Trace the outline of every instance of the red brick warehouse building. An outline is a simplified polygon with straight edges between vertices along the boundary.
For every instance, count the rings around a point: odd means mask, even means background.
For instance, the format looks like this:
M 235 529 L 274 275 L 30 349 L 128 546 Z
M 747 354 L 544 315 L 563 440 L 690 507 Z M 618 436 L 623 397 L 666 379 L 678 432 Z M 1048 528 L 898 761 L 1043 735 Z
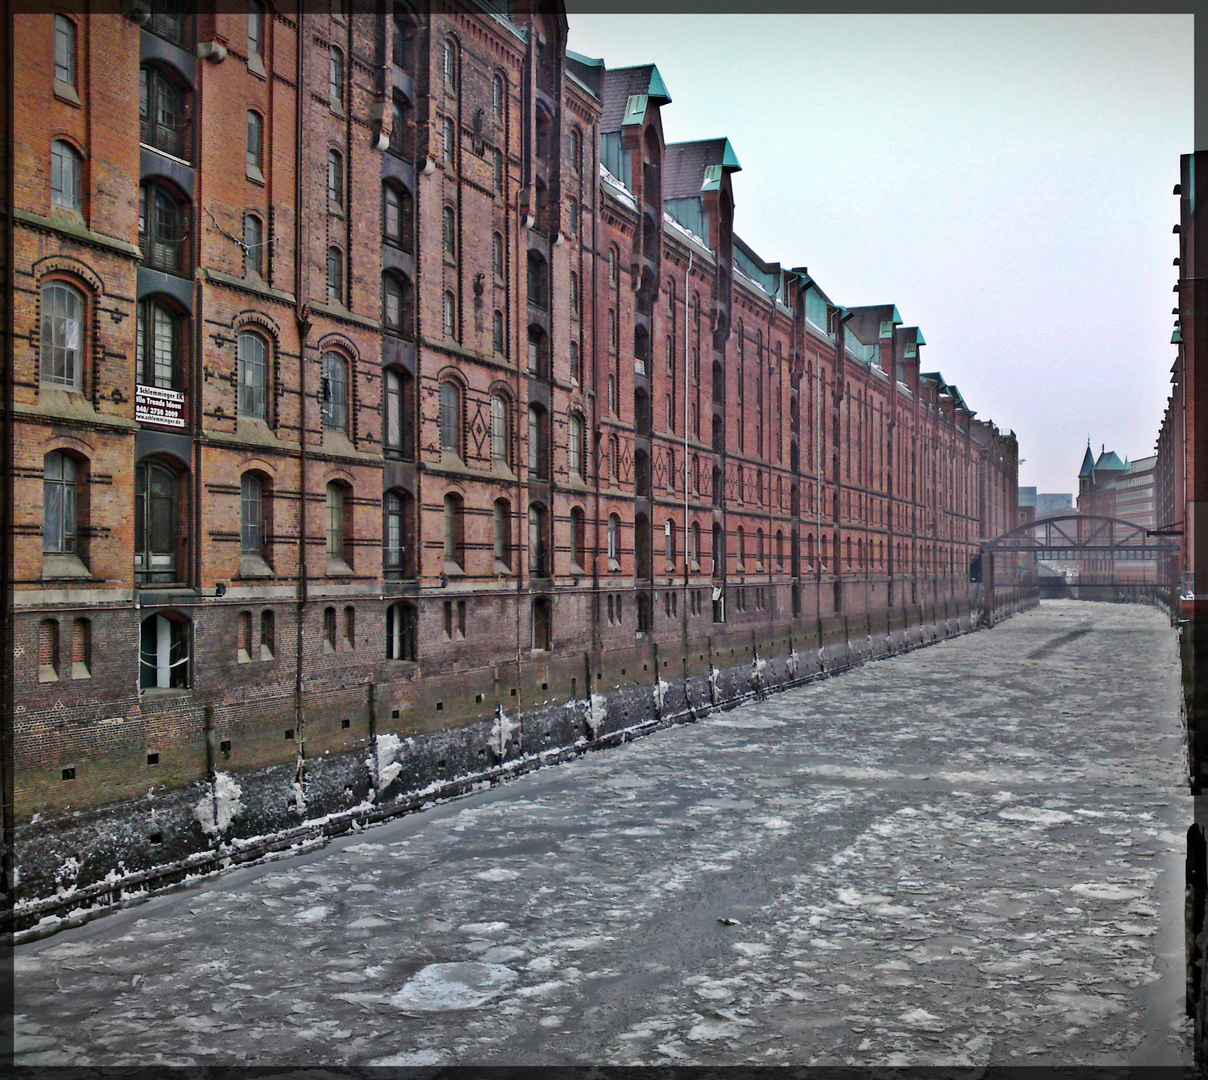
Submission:
M 216 771 L 237 777 L 248 797 L 233 832 L 263 833 L 384 796 L 379 774 L 363 767 L 366 745 L 413 736 L 399 783 L 417 786 L 604 731 L 651 708 L 690 707 L 754 658 L 798 658 L 970 623 L 978 595 L 968 573 L 979 544 L 1014 525 L 1018 454 L 1015 438 L 976 418 L 954 385 L 920 367 L 924 336 L 889 304 L 843 308 L 803 269 L 764 260 L 734 232 L 738 158 L 728 139 L 667 145 L 661 119 L 672 100 L 655 66 L 615 70 L 566 50 L 565 13 L 466 5 L 299 10 L 251 0 L 176 13 L 155 3 L 92 15 L 69 3 L 15 17 L 15 474 L 13 815 L 32 882 L 70 855 L 84 880 L 178 856 L 210 842 L 190 806 Z

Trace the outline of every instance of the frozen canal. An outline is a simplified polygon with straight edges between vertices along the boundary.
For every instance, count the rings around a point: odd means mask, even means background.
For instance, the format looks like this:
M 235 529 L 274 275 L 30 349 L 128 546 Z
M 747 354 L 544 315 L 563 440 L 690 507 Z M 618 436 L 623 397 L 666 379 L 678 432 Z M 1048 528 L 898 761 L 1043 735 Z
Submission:
M 1164 616 L 1149 608 L 1056 601 L 986 631 L 879 663 L 339 839 L 320 852 L 237 871 L 17 949 L 18 1063 L 73 1064 L 902 1064 L 1183 1064 L 1182 853 L 1190 812 L 1179 723 L 1177 644 Z

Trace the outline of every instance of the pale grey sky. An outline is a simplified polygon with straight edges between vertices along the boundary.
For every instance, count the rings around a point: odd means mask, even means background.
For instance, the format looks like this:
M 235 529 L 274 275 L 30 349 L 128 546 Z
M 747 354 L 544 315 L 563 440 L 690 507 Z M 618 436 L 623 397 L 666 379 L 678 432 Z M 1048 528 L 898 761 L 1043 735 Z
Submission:
M 728 136 L 744 168 L 734 179 L 737 232 L 765 259 L 807 267 L 833 301 L 845 305 L 896 302 L 906 324 L 920 326 L 927 340 L 922 363 L 958 386 L 972 409 L 1020 437 L 1021 484 L 1072 493 L 1087 438 L 1134 459 L 1152 453 L 1169 389 L 1175 280 L 1178 156 L 1193 149 L 1192 15 L 611 15 L 570 13 L 570 47 L 616 67 L 655 62 L 674 100 L 662 110 L 667 141 Z

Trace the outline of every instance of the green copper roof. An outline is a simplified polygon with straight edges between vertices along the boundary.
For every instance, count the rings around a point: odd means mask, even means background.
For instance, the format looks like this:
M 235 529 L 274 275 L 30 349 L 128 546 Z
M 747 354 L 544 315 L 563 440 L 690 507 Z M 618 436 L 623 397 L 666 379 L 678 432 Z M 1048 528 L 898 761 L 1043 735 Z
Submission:
M 925 339 L 921 330 L 916 330 L 916 345 L 926 345 Z
M 1184 342 L 1181 336 L 1181 329 L 1176 327 L 1172 333 L 1171 344 L 1180 344 Z
M 672 99 L 666 87 L 656 66 L 651 64 L 651 75 L 647 92 L 648 96 L 655 101 L 655 104 L 661 105 L 670 103 Z
M 736 171 L 741 171 L 742 167 L 728 139 L 726 138 L 724 148 L 722 166 L 725 169 Z
M 625 113 L 621 122 L 622 126 L 640 125 L 644 119 L 649 99 L 648 95 L 642 94 L 635 94 L 628 97 Z
M 1079 474 L 1079 478 L 1094 476 L 1094 457 L 1088 441 L 1088 444 Z
M 604 67 L 604 59 L 592 58 L 568 49 L 566 52 L 567 57 L 585 66 L 600 67 Z

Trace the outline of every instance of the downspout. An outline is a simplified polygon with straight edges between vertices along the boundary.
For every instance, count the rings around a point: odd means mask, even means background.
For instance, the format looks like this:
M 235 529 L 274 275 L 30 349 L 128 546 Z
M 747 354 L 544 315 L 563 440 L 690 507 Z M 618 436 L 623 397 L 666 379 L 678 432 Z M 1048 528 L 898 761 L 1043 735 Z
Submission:
M 3 352 L 0 361 L 4 373 L 3 386 L 0 390 L 0 438 L 5 448 L 0 493 L 0 562 L 3 566 L 3 604 L 0 655 L 0 711 L 5 719 L 0 726 L 0 800 L 3 806 L 2 839 L 0 846 L 0 887 L 10 899 L 14 899 L 17 885 L 14 852 L 13 711 L 14 685 L 14 653 L 10 646 L 14 639 L 13 577 L 14 533 L 12 528 L 14 507 L 14 425 L 13 421 L 15 338 L 15 227 L 12 208 L 15 204 L 15 123 L 5 124 L 3 193 L 9 211 L 4 217 L 4 279 Z M 4 94 L 8 113 L 14 111 L 15 91 L 15 7 L 11 2 L 4 5 L 4 22 L 6 71 Z M 10 989 L 6 996 L 8 1004 L 14 1004 Z
M 684 306 L 684 392 L 683 396 L 684 402 L 683 442 L 684 446 L 684 506 L 685 512 L 683 616 L 685 639 L 687 635 L 689 598 L 689 576 L 690 572 L 689 543 L 689 438 L 690 338 L 689 298 L 691 287 L 691 274 L 693 262 L 693 251 L 689 245 L 689 257 L 685 275 Z
M 303 671 L 304 643 L 303 623 L 308 601 L 308 573 L 306 544 L 308 487 L 306 357 L 307 338 L 311 327 L 309 308 L 303 298 L 304 279 L 303 262 L 308 234 L 303 207 L 305 179 L 304 78 L 305 29 L 306 13 L 300 6 L 298 13 L 296 60 L 295 201 L 294 274 L 295 313 L 299 342 L 299 465 L 298 582 L 295 606 L 295 727 L 297 750 L 296 782 L 301 783 L 304 754 Z

